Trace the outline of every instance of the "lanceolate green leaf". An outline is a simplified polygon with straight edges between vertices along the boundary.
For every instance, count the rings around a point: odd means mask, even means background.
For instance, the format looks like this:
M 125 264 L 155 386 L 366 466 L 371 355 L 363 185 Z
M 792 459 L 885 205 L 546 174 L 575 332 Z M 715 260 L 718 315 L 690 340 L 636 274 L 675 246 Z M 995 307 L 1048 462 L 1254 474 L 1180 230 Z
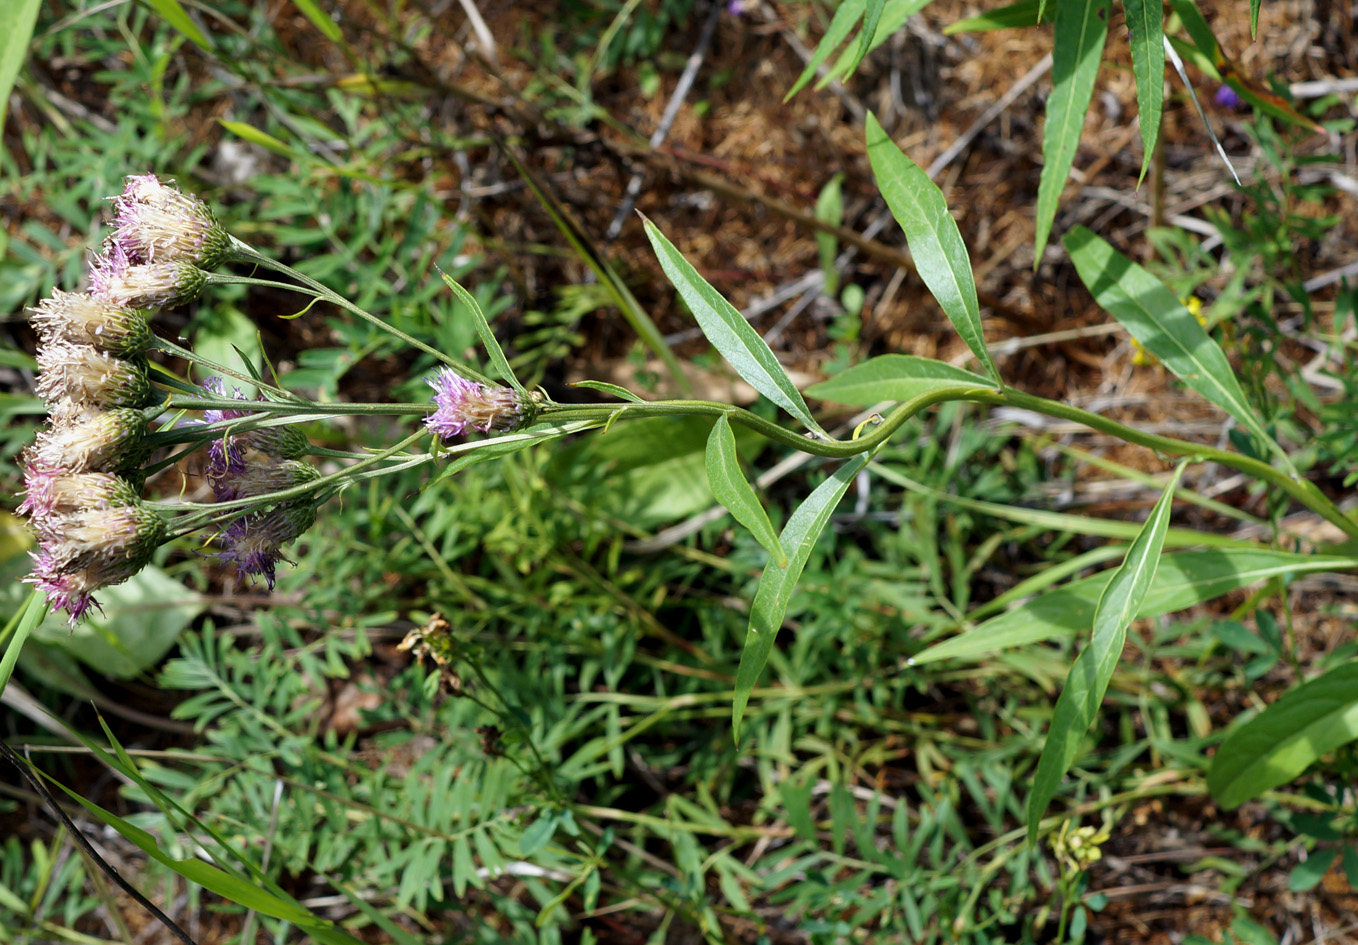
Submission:
M 320 32 L 328 39 L 333 42 L 339 42 L 342 35 L 339 27 L 326 11 L 321 8 L 314 0 L 294 0 L 295 4 Z
M 1026 804 L 1029 842 L 1034 842 L 1044 813 L 1075 758 L 1083 738 L 1096 716 L 1122 652 L 1128 625 L 1140 609 L 1156 574 L 1168 526 L 1173 495 L 1186 464 L 1181 463 L 1129 550 L 1122 564 L 1113 572 L 1095 608 L 1091 641 L 1081 652 L 1068 675 L 1055 709 Z
M 489 325 L 487 319 L 476 300 L 470 293 L 447 274 L 440 269 L 439 273 L 445 283 L 468 310 L 472 317 L 478 334 L 498 375 L 521 394 L 527 394 L 526 390 L 516 377 Z
M 777 633 L 780 628 L 792 593 L 808 561 L 815 543 L 849 485 L 869 459 L 866 453 L 840 466 L 831 477 L 814 490 L 792 514 L 778 539 L 789 562 L 785 568 L 778 568 L 771 562 L 762 575 L 751 610 L 751 616 L 737 673 L 733 709 L 733 735 L 739 741 L 741 720 L 750 695 L 772 650 Z
M 1306 574 L 1358 568 L 1358 557 L 1302 555 L 1275 550 L 1215 550 L 1172 553 L 1162 557 L 1156 578 L 1136 616 L 1151 617 L 1180 610 L 1270 578 L 1291 578 Z M 1019 607 L 988 620 L 958 636 L 929 647 L 912 659 L 919 665 L 944 659 L 978 661 L 1004 649 L 1074 634 L 1092 625 L 1095 607 L 1113 572 L 1107 571 L 1042 594 Z
M 0 130 L 2 130 L 10 94 L 19 72 L 27 58 L 28 50 L 41 0 L 9 0 L 9 9 L 6 19 L 4 36 L 0 38 Z
M 1073 165 L 1098 70 L 1107 31 L 1108 0 L 1061 0 L 1056 5 L 1052 72 L 1054 87 L 1047 104 L 1042 150 L 1043 163 L 1036 206 L 1036 227 L 1034 269 L 1040 263 L 1053 223 L 1060 197 Z
M 941 361 L 914 356 L 890 354 L 876 357 L 847 369 L 834 377 L 808 388 L 806 393 L 813 397 L 849 405 L 867 406 L 884 401 L 904 401 L 932 390 L 965 386 L 994 389 L 995 383 L 986 378 Z
M 738 310 L 715 290 L 649 220 L 644 220 L 645 230 L 666 275 L 695 316 L 708 340 L 746 382 L 813 430 L 820 430 L 799 392 L 769 347 Z
M 949 213 L 941 191 L 914 162 L 893 143 L 874 116 L 868 114 L 866 134 L 867 151 L 879 188 L 906 237 L 917 271 L 960 335 L 997 384 L 1000 380 L 998 371 L 985 345 L 974 279 L 969 258 L 955 221 Z
M 784 102 L 788 101 L 814 77 L 817 70 L 850 33 L 854 25 L 864 14 L 866 7 L 866 0 L 845 0 L 836 11 L 826 32 L 803 71 L 785 96 Z
M 1261 0 L 1250 0 L 1250 5 L 1251 9 L 1250 16 L 1250 21 L 1251 39 L 1257 38 L 1259 13 L 1261 6 Z
M 1231 731 L 1214 757 L 1206 782 L 1210 791 L 1225 808 L 1233 808 L 1299 776 L 1314 760 L 1358 738 L 1358 662 L 1345 664 L 1284 694 L 1257 716 Z
M 1075 227 L 1067 236 L 1064 242 L 1079 275 L 1100 306 L 1111 313 L 1149 351 L 1189 387 L 1228 412 L 1280 458 L 1286 469 L 1292 469 L 1289 458 L 1263 428 L 1256 409 L 1248 402 L 1222 350 L 1173 293 L 1154 276 L 1119 253 L 1111 245 L 1084 227 Z
M 212 49 L 210 40 L 189 16 L 178 0 L 148 0 L 149 4 L 154 8 L 167 23 L 201 48 L 206 49 Z
M 708 480 L 714 496 L 728 509 L 736 520 L 750 530 L 763 547 L 769 551 L 773 562 L 779 569 L 787 566 L 789 560 L 766 513 L 741 469 L 736 450 L 736 442 L 728 418 L 723 414 L 714 424 L 707 444 L 705 458 Z
M 1031 27 L 1051 20 L 1051 12 L 1048 8 L 1043 10 L 1043 19 L 1039 22 L 1039 0 L 1020 0 L 1016 3 L 980 13 L 976 16 L 957 21 L 943 28 L 942 32 L 946 35 L 970 32 L 987 31 L 1006 28 Z
M 1122 0 L 1129 32 L 1130 46 L 1137 91 L 1140 133 L 1143 144 L 1143 160 L 1138 182 L 1139 186 L 1147 171 L 1157 139 L 1163 106 L 1165 57 L 1163 38 L 1163 8 L 1160 0 Z
M 849 65 L 848 72 L 852 72 L 867 54 L 871 48 L 879 26 L 886 0 L 866 0 L 865 4 L 864 21 L 857 49 Z

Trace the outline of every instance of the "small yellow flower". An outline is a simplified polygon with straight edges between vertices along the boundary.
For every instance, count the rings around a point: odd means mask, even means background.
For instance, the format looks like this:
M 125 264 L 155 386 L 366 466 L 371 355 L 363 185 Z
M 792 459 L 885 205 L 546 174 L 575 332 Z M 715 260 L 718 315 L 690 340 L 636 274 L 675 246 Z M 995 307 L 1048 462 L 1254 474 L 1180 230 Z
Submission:
M 1101 859 L 1101 845 L 1111 839 L 1108 830 L 1087 826 L 1071 829 L 1071 820 L 1063 822 L 1061 830 L 1050 838 L 1049 843 L 1053 852 L 1068 869 L 1075 871 L 1082 870 Z

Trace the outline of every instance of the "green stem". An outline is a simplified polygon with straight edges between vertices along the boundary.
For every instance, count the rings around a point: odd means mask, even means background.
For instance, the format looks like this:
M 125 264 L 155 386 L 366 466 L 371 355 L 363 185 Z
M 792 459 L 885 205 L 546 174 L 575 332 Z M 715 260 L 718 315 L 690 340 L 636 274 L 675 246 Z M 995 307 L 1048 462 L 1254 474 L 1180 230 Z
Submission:
M 861 437 L 850 441 L 806 437 L 741 408 L 710 401 L 661 401 L 643 404 L 581 405 L 545 404 L 540 411 L 540 419 L 611 421 L 648 417 L 691 415 L 728 418 L 774 441 L 810 454 L 834 458 L 846 458 L 873 450 L 895 434 L 903 424 L 927 407 L 946 402 L 961 401 L 1019 408 L 1052 417 L 1077 422 L 1089 428 L 1167 455 L 1218 463 L 1273 485 L 1353 538 L 1358 539 L 1358 523 L 1348 518 L 1311 482 L 1291 476 L 1259 460 L 1236 453 L 1142 431 L 1080 408 L 1007 388 L 998 390 L 970 385 L 934 389 L 896 405 L 875 427 Z
M 331 302 L 455 369 L 465 377 L 483 384 L 494 384 L 491 379 L 460 362 L 378 318 L 321 283 L 286 265 L 262 254 L 232 236 L 231 243 L 231 255 L 235 260 L 252 263 L 285 274 L 303 284 L 302 285 L 217 273 L 212 274 L 211 281 L 227 283 L 256 284 L 300 292 Z

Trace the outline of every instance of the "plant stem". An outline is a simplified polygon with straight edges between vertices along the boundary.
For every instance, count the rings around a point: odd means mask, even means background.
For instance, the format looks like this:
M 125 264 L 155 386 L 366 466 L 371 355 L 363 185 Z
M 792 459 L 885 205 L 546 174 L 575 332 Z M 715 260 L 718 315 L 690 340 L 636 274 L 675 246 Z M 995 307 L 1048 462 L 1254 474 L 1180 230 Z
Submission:
M 299 285 L 224 274 L 213 274 L 212 281 L 265 285 L 304 293 L 323 299 L 352 313 L 423 352 L 452 367 L 465 377 L 483 384 L 494 384 L 491 379 L 423 342 L 398 329 L 360 307 L 321 283 L 282 263 L 265 256 L 233 236 L 231 242 L 232 257 L 239 261 L 250 262 L 287 275 L 303 284 Z
M 609 421 L 664 416 L 725 416 L 733 423 L 738 423 L 774 441 L 810 454 L 834 458 L 846 458 L 873 450 L 895 434 L 904 423 L 926 408 L 944 402 L 961 401 L 1013 407 L 1060 419 L 1068 420 L 1169 456 L 1190 457 L 1197 461 L 1214 462 L 1243 472 L 1276 487 L 1353 538 L 1358 538 L 1358 523 L 1348 518 L 1312 482 L 1294 477 L 1259 460 L 1225 450 L 1145 432 L 1080 408 L 1006 388 L 998 390 L 973 384 L 933 389 L 897 405 L 869 432 L 857 439 L 843 440 L 807 437 L 736 406 L 708 401 L 659 401 L 645 404 L 575 405 L 543 404 L 540 419 Z

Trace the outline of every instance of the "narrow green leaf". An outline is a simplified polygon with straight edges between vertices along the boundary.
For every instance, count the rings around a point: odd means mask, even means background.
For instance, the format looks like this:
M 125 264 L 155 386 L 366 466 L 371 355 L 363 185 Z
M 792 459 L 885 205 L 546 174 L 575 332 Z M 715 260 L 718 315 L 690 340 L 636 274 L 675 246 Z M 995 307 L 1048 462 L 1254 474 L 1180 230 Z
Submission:
M 1015 3 L 949 24 L 941 31 L 946 35 L 1002 29 L 1030 27 L 1051 21 L 1052 15 L 1050 9 L 1044 9 L 1039 20 L 1039 0 L 1021 0 Z
M 822 189 L 818 197 L 815 210 L 815 218 L 837 228 L 843 221 L 843 206 L 842 183 L 844 176 L 842 172 L 836 172 Z M 820 264 L 824 279 L 822 293 L 833 298 L 838 290 L 839 275 L 834 265 L 838 249 L 838 240 L 834 232 L 818 231 L 815 235 L 820 259 Z
M 1085 118 L 1091 99 L 1108 27 L 1108 0 L 1062 0 L 1056 4 L 1054 23 L 1053 91 L 1047 102 L 1042 151 L 1043 163 L 1036 206 L 1036 226 L 1034 269 L 1040 264 L 1050 233 L 1063 189 L 1073 166 Z
M 48 610 L 45 600 L 35 588 L 29 592 L 25 604 L 17 610 L 0 636 L 5 648 L 0 660 L 0 694 L 5 689 L 25 643 L 31 633 L 43 620 Z
M 1250 22 L 1251 40 L 1257 39 L 1259 14 L 1261 6 L 1261 0 L 1250 0 Z
M 836 11 L 828 29 L 802 72 L 784 98 L 784 102 L 788 101 L 814 77 L 817 70 L 850 33 L 853 27 L 864 14 L 866 7 L 866 0 L 845 0 Z
M 1288 692 L 1249 721 L 1231 730 L 1215 755 L 1206 780 L 1209 791 L 1228 810 L 1292 780 L 1322 756 L 1358 738 L 1358 661 L 1340 666 Z
M 634 403 L 646 403 L 643 399 L 625 388 L 608 382 L 589 380 L 573 382 L 570 386 L 592 389 L 609 394 L 623 400 Z
M 879 187 L 893 215 L 905 234 L 917 271 L 960 335 L 997 384 L 1000 380 L 999 373 L 985 345 L 973 274 L 968 254 L 955 221 L 949 213 L 942 192 L 913 161 L 893 143 L 873 114 L 867 116 L 866 138 L 868 155 Z
M 904 401 L 938 389 L 971 386 L 993 390 L 996 384 L 986 378 L 937 360 L 908 355 L 888 354 L 869 359 L 807 389 L 806 394 L 820 399 L 856 406 L 867 406 L 884 401 Z
M 751 611 L 750 620 L 737 673 L 733 707 L 733 736 L 739 742 L 740 725 L 750 695 L 768 659 L 792 594 L 817 540 L 849 485 L 869 460 L 864 453 L 838 468 L 832 476 L 814 490 L 791 515 L 778 540 L 789 562 L 786 568 L 766 567 L 761 577 Z
M 1035 843 L 1041 820 L 1075 758 L 1083 738 L 1096 717 L 1125 643 L 1127 627 L 1142 606 L 1157 571 L 1170 517 L 1174 493 L 1187 462 L 1180 463 L 1162 495 L 1129 550 L 1122 564 L 1113 572 L 1095 608 L 1091 639 L 1072 666 L 1057 702 L 1027 801 L 1028 842 Z
M 722 414 L 713 427 L 707 443 L 705 458 L 708 480 L 714 496 L 727 508 L 738 522 L 746 527 L 770 554 L 777 567 L 784 568 L 788 565 L 787 555 L 764 509 L 742 471 L 736 449 L 736 442 L 728 418 Z
M 76 802 L 154 860 L 189 881 L 236 904 L 291 923 L 323 941 L 356 945 L 359 941 L 327 921 L 320 919 L 299 903 L 279 898 L 251 882 L 198 859 L 176 859 L 161 849 L 153 835 L 108 811 L 58 782 L 46 778 Z
M 1118 252 L 1112 246 L 1086 228 L 1077 225 L 1067 236 L 1064 242 L 1079 275 L 1099 305 L 1112 314 L 1151 353 L 1188 386 L 1233 416 L 1274 453 L 1291 472 L 1291 460 L 1268 434 L 1259 419 L 1258 411 L 1249 403 L 1222 350 L 1175 295 L 1154 276 Z
M 526 390 L 516 377 L 483 312 L 473 296 L 444 271 L 436 266 L 442 279 L 472 315 L 477 332 L 498 375 L 521 394 L 527 394 Z
M 895 32 L 901 28 L 909 17 L 926 6 L 932 0 L 887 0 L 871 41 L 868 45 L 869 53 L 887 41 Z M 846 79 L 860 62 L 857 45 L 852 45 L 845 48 L 832 66 L 827 70 L 816 84 L 816 89 L 821 89 L 833 81 Z
M 1138 187 L 1144 178 L 1150 163 L 1157 140 L 1163 107 L 1165 60 L 1163 36 L 1163 8 L 1161 0 L 1123 0 L 1124 11 L 1129 31 L 1129 39 L 1138 99 L 1138 118 L 1143 146 L 1143 161 L 1138 180 Z
M 340 42 L 342 35 L 341 30 L 328 13 L 324 10 L 313 0 L 292 0 L 295 4 L 313 25 L 328 39 L 332 42 Z
M 223 128 L 247 141 L 253 143 L 282 156 L 297 160 L 303 160 L 304 156 L 300 154 L 293 148 L 281 140 L 246 123 L 232 120 L 218 119 Z
M 29 44 L 42 0 L 10 0 L 8 13 L 5 19 L 5 35 L 0 38 L 0 131 L 2 131 L 9 98 L 19 72 L 27 58 Z
M 865 8 L 863 25 L 856 51 L 845 73 L 852 73 L 871 49 L 886 5 L 886 0 L 865 0 Z
M 191 18 L 177 0 L 148 0 L 149 5 L 153 7 L 167 23 L 202 49 L 211 50 L 212 45 L 209 39 Z
M 1155 580 L 1137 616 L 1150 617 L 1177 611 L 1270 578 L 1290 579 L 1304 574 L 1346 570 L 1358 566 L 1358 557 L 1303 555 L 1271 550 L 1217 549 L 1166 554 L 1162 559 Z M 980 660 L 1004 649 L 1077 633 L 1092 625 L 1095 606 L 1112 574 L 1109 570 L 1044 593 L 1013 610 L 995 616 L 962 634 L 929 647 L 912 659 L 917 665 L 945 659 Z
M 709 341 L 747 383 L 813 430 L 820 430 L 799 392 L 769 347 L 737 309 L 713 288 L 647 218 L 644 222 L 647 235 L 666 275 L 695 316 Z
M 1170 0 L 1171 8 L 1179 17 L 1197 49 L 1212 63 L 1214 73 L 1223 57 L 1219 44 L 1212 30 L 1193 0 Z
M 500 139 L 492 135 L 500 150 L 513 165 L 559 230 L 579 256 L 591 269 L 612 298 L 630 327 L 664 365 L 673 383 L 683 396 L 691 396 L 691 383 L 659 329 L 605 256 L 590 237 L 553 194 L 547 185 L 521 160 L 516 152 Z

